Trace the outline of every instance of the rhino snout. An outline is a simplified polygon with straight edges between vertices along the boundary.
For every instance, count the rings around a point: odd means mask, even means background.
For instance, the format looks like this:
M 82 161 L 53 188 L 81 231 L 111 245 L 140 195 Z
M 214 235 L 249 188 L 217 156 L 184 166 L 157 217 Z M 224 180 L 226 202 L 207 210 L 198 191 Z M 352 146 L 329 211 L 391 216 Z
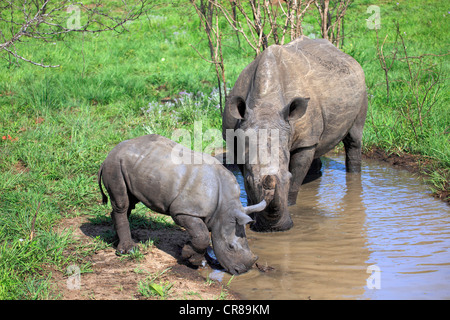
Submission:
M 248 247 L 248 244 L 245 238 L 238 241 L 233 241 L 232 245 L 221 242 L 216 242 L 213 236 L 213 246 L 216 258 L 222 267 L 227 271 L 232 274 L 241 274 L 246 272 L 251 268 L 258 258 Z
M 244 273 L 251 269 L 254 263 L 258 260 L 258 256 L 252 253 L 252 256 L 250 260 L 246 263 L 239 264 L 226 268 L 228 272 L 234 275 L 236 275 Z

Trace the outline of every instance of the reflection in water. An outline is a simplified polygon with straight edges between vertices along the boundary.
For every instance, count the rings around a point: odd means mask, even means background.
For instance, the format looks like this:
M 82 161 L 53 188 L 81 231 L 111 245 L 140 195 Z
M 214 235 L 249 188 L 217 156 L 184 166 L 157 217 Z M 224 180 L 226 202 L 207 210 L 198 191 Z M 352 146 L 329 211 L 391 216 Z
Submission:
M 278 233 L 258 233 L 248 230 L 249 245 L 253 252 L 259 256 L 258 264 L 272 266 L 275 270 L 264 273 L 254 269 L 233 279 L 230 286 L 231 290 L 240 293 L 243 299 L 444 299 L 450 299 L 450 208 L 444 203 L 431 197 L 421 182 L 407 172 L 391 168 L 377 161 L 364 161 L 361 174 L 346 174 L 343 156 L 334 155 L 323 159 L 323 177 L 302 186 L 296 206 L 288 207 L 295 225 L 290 231 Z M 379 276 L 379 289 L 374 288 L 366 281 L 371 275 L 370 265 L 375 265 L 380 272 L 372 276 Z M 236 172 L 238 180 L 243 188 L 242 177 Z M 231 276 L 225 274 L 222 281 L 227 282 Z M 245 194 L 242 199 L 245 205 Z

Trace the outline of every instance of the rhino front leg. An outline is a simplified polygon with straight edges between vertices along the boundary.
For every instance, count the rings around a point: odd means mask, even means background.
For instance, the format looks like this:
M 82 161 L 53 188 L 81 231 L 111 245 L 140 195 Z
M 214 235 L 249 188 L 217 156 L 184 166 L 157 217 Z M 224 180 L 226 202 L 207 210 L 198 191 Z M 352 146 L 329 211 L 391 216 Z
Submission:
M 309 147 L 305 148 L 298 149 L 291 153 L 289 166 L 289 170 L 292 175 L 288 197 L 288 205 L 292 205 L 296 204 L 297 195 L 304 179 L 314 159 L 315 147 Z
M 201 265 L 204 259 L 204 255 L 209 244 L 210 240 L 209 235 L 209 231 L 203 220 L 200 218 L 187 215 L 183 214 L 178 214 L 180 215 L 176 215 L 174 219 L 177 224 L 185 228 L 191 238 L 189 242 L 185 244 L 182 250 L 182 257 L 188 260 L 191 264 L 196 265 Z

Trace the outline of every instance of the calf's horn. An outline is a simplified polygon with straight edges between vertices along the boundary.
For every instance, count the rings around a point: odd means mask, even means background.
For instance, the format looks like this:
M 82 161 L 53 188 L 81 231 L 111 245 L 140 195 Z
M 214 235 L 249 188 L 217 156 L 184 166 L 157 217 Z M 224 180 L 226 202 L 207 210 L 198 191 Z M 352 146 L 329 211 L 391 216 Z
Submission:
M 262 200 L 261 202 L 255 205 L 252 205 L 244 208 L 244 211 L 247 215 L 254 212 L 258 212 L 263 210 L 266 208 L 267 204 L 265 200 Z

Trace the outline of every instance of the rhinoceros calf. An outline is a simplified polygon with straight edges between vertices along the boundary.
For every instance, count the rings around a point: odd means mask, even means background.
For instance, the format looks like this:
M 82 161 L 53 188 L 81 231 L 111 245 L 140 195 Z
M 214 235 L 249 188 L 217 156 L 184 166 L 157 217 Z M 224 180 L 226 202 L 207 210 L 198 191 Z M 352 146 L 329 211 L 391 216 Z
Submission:
M 288 211 L 287 206 L 296 202 L 298 192 L 306 174 L 314 161 L 343 141 L 345 147 L 347 172 L 360 172 L 362 135 L 367 109 L 367 99 L 364 73 L 361 67 L 353 58 L 339 50 L 326 40 L 322 39 L 312 40 L 303 36 L 284 46 L 274 45 L 269 47 L 244 69 L 238 78 L 227 100 L 223 115 L 223 135 L 228 144 L 238 138 L 241 144 L 245 143 L 243 139 L 252 131 L 266 130 L 268 135 L 276 131 L 277 135 L 258 142 L 260 147 L 265 145 L 268 154 L 275 155 L 276 161 L 250 163 L 249 158 L 241 167 L 244 178 L 249 204 L 257 203 L 265 198 L 268 203 L 267 208 L 256 216 L 252 229 L 260 231 L 281 231 L 289 229 L 293 224 Z M 227 149 L 233 151 L 233 147 L 228 145 Z M 238 136 L 238 130 L 244 133 Z M 241 146 L 241 150 L 250 150 Z
M 119 239 L 118 252 L 125 253 L 131 250 L 135 245 L 131 237 L 128 218 L 137 203 L 141 202 L 154 211 L 171 216 L 176 223 L 186 229 L 192 239 L 182 248 L 182 256 L 194 264 L 200 264 L 210 241 L 209 232 L 211 232 L 213 247 L 218 261 L 230 273 L 237 274 L 247 271 L 253 264 L 257 258 L 249 249 L 245 233 L 245 225 L 253 220 L 247 214 L 265 209 L 266 201 L 244 208 L 239 200 L 240 188 L 233 174 L 223 167 L 219 161 L 208 155 L 196 153 L 164 137 L 157 135 L 147 135 L 119 143 L 109 154 L 101 166 L 98 175 L 98 181 L 104 204 L 108 201 L 102 189 L 101 180 L 110 196 L 112 208 L 111 216 Z M 200 164 L 180 163 L 179 154 L 185 160 L 200 155 L 206 163 Z

